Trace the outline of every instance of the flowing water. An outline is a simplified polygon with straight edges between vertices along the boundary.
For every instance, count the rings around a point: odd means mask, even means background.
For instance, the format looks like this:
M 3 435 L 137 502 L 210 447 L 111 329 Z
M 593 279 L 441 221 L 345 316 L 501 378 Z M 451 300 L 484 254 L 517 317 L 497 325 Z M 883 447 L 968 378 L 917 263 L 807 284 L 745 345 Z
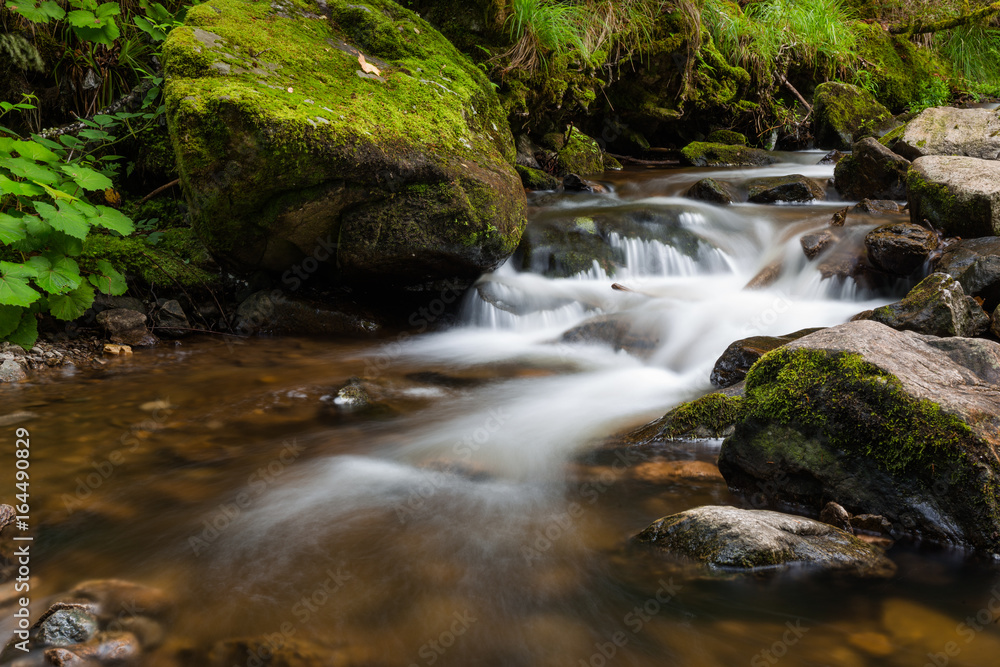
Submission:
M 843 201 L 796 206 L 713 206 L 681 197 L 694 181 L 709 175 L 738 183 L 754 176 L 800 173 L 824 182 L 833 174 L 816 153 L 787 154 L 788 162 L 761 169 L 634 171 L 608 176 L 609 194 L 533 198 L 529 225 L 608 244 L 613 260 L 558 278 L 558 243 L 516 257 L 464 295 L 455 324 L 433 333 L 391 335 L 377 342 L 304 340 L 187 341 L 111 362 L 101 371 L 1 388 L 4 414 L 19 412 L 32 436 L 35 614 L 45 610 L 46 599 L 85 579 L 117 577 L 161 587 L 177 598 L 177 612 L 166 644 L 143 664 L 196 664 L 182 652 L 233 637 L 265 637 L 274 643 L 308 642 L 328 658 L 317 664 L 541 666 L 612 665 L 1000 665 L 1000 635 L 992 619 L 977 631 L 958 624 L 987 610 L 1000 575 L 995 564 L 949 550 L 899 544 L 889 552 L 899 569 L 890 581 L 832 578 L 799 571 L 761 576 L 711 576 L 627 544 L 630 537 L 661 516 L 704 504 L 737 504 L 714 467 L 720 441 L 670 442 L 631 458 L 592 454 L 609 436 L 636 427 L 709 390 L 712 364 L 729 343 L 742 337 L 837 324 L 905 293 L 906 284 L 869 287 L 823 274 L 803 256 L 798 238 L 826 226 Z M 352 408 L 337 393 L 352 378 L 359 378 L 374 404 Z M 613 324 L 614 342 L 564 333 L 594 320 Z M 763 267 L 781 265 L 781 276 L 766 289 L 742 289 Z M 847 241 L 853 243 L 884 219 L 855 217 Z M 442 321 L 444 294 L 414 321 Z M 12 447 L 3 447 L 3 469 L 13 468 Z M 5 637 L 12 630 L 7 613 L 0 622 Z

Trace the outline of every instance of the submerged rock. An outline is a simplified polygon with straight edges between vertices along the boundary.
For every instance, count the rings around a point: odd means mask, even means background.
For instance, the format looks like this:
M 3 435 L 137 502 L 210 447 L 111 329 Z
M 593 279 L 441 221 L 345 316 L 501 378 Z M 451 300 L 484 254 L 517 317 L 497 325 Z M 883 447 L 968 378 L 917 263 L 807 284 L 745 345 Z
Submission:
M 988 316 L 974 299 L 965 295 L 961 285 L 947 274 L 935 273 L 928 276 L 914 287 L 901 301 L 877 308 L 873 312 L 870 319 L 898 330 L 906 330 L 937 336 L 976 336 L 984 332 L 989 324 Z
M 332 281 L 418 290 L 437 280 L 456 278 L 470 281 L 499 265 L 515 250 L 525 223 L 525 194 L 514 168 L 515 150 L 505 112 L 485 74 L 426 21 L 390 0 L 361 0 L 279 5 L 238 0 L 210 0 L 188 10 L 184 25 L 171 32 L 164 46 L 166 117 L 193 226 L 212 254 L 231 270 L 282 273 L 300 266 L 322 264 L 326 270 L 312 273 L 310 280 L 321 287 Z
M 380 323 L 371 318 L 351 312 L 341 311 L 324 304 L 288 297 L 279 290 L 262 290 L 251 295 L 238 307 L 236 315 L 236 330 L 245 335 L 260 334 L 285 335 L 338 335 L 368 337 L 377 334 L 381 328 Z
M 823 188 L 811 179 L 801 175 L 794 174 L 786 176 L 757 178 L 750 180 L 747 184 L 749 201 L 757 203 L 792 202 L 800 203 L 826 199 L 826 194 Z
M 869 259 L 875 266 L 895 275 L 906 276 L 921 268 L 929 259 L 931 255 L 940 245 L 935 233 L 920 226 L 909 223 L 896 223 L 881 226 L 870 232 L 864 239 Z
M 798 503 L 818 509 L 833 497 L 851 513 L 881 515 L 893 524 L 893 536 L 914 535 L 1000 554 L 1000 498 L 995 491 L 1000 480 L 1000 389 L 1000 344 L 980 339 L 942 338 L 897 331 L 876 322 L 857 321 L 813 333 L 765 356 L 751 369 L 734 434 L 723 442 L 719 466 L 730 487 L 761 503 Z
M 748 510 L 722 506 L 703 506 L 659 519 L 636 536 L 633 540 L 719 568 L 748 569 L 800 564 L 823 570 L 846 570 L 865 575 L 889 576 L 896 569 L 882 551 L 833 526 L 810 519 L 764 510 Z
M 948 236 L 977 237 L 1000 235 L 1000 176 L 1000 161 L 979 159 L 970 157 L 930 156 L 917 158 L 907 176 L 907 194 L 912 222 L 919 223 L 926 219 Z
M 687 197 L 719 204 L 729 204 L 740 200 L 740 195 L 736 188 L 727 182 L 711 178 L 705 178 L 695 183 L 686 193 Z
M 912 161 L 925 156 L 964 156 L 988 160 L 1000 160 L 1000 117 L 996 110 L 978 109 L 962 109 L 950 107 L 934 107 L 923 110 L 908 123 L 893 148 L 896 153 Z
M 560 341 L 568 343 L 594 343 L 610 345 L 615 351 L 623 350 L 634 356 L 644 359 L 649 357 L 660 345 L 660 328 L 656 321 L 646 321 L 628 313 L 619 313 L 594 317 L 576 326 L 562 334 Z
M 738 340 L 729 345 L 715 363 L 710 378 L 713 385 L 724 388 L 734 385 L 744 380 L 748 371 L 764 354 L 805 336 L 820 330 L 820 328 L 809 328 L 781 336 L 754 336 Z
M 833 244 L 838 240 L 836 235 L 828 229 L 823 231 L 803 235 L 800 239 L 800 243 L 803 249 L 805 255 L 809 260 L 814 259 L 822 253 L 827 248 Z
M 849 209 L 853 212 L 862 213 L 873 215 L 896 214 L 901 212 L 901 207 L 897 202 L 890 200 L 874 200 L 865 198 L 861 201 Z
M 869 137 L 854 144 L 852 154 L 846 157 L 837 164 L 834 174 L 835 187 L 842 196 L 848 199 L 906 199 L 906 175 L 911 162 L 894 153 L 874 139 Z
M 817 86 L 814 95 L 814 131 L 818 146 L 843 150 L 850 150 L 853 143 L 862 134 L 881 136 L 891 129 L 895 124 L 891 113 L 868 92 L 851 84 L 828 82 Z
M 687 165 L 697 167 L 742 166 L 760 166 L 778 163 L 779 159 L 765 151 L 760 149 L 705 142 L 691 142 L 681 152 L 682 162 Z
M 68 608 L 59 609 L 46 616 L 40 621 L 35 639 L 36 645 L 40 647 L 63 647 L 87 642 L 98 633 L 98 618 L 83 605 L 75 605 Z
M 19 382 L 27 379 L 27 374 L 21 364 L 12 359 L 5 359 L 0 366 L 0 383 L 6 383 Z

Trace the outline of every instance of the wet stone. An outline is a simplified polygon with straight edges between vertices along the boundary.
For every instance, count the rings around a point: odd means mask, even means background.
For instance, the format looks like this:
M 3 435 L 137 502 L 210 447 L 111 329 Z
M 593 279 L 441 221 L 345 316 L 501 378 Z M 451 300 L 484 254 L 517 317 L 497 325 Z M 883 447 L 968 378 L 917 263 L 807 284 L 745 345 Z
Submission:
M 98 631 L 98 620 L 93 614 L 78 608 L 57 610 L 42 621 L 36 637 L 36 641 L 40 647 L 62 647 L 89 641 Z

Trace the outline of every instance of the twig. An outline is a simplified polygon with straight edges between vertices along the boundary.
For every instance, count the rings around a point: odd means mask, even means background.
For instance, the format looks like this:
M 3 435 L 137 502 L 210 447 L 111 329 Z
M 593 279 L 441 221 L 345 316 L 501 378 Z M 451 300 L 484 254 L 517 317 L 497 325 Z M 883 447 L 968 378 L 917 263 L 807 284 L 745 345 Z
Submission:
M 163 192 L 168 189 L 174 186 L 179 184 L 179 178 L 178 178 L 164 185 L 157 188 L 148 194 L 139 201 L 138 204 L 141 205 Z
M 226 336 L 242 338 L 248 338 L 248 336 L 225 332 L 181 327 L 165 325 L 157 325 L 150 328 L 154 330 L 157 329 L 176 331 L 182 331 L 203 334 Z
M 645 160 L 628 156 L 609 153 L 606 154 L 625 164 L 632 164 L 646 166 L 679 166 L 680 162 L 677 160 Z
M 793 93 L 796 97 L 805 107 L 811 115 L 812 110 L 812 106 L 787 79 L 783 74 L 778 74 L 778 79 L 787 89 Z

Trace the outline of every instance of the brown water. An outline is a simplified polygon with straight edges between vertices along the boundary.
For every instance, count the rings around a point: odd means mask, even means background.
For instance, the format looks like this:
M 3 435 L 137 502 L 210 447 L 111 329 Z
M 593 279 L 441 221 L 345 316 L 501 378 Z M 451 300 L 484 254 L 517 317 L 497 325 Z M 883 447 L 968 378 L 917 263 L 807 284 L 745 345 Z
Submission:
M 230 637 L 267 636 L 274 642 L 312 642 L 326 656 L 320 664 L 429 665 L 1000 665 L 1000 633 L 989 604 L 1000 575 L 997 563 L 946 550 L 902 544 L 889 551 L 899 570 L 890 580 L 857 580 L 797 571 L 756 576 L 710 575 L 628 546 L 628 539 L 660 516 L 700 505 L 737 503 L 714 470 L 719 442 L 672 443 L 621 464 L 610 454 L 588 455 L 605 436 L 652 419 L 685 398 L 707 390 L 707 370 L 726 344 L 749 326 L 776 333 L 841 321 L 890 295 L 872 295 L 869 301 L 844 300 L 852 291 L 823 285 L 799 262 L 786 282 L 754 296 L 738 289 L 772 255 L 829 218 L 832 205 L 806 209 L 742 207 L 724 217 L 698 206 L 683 220 L 707 240 L 722 238 L 728 269 L 706 255 L 706 272 L 659 271 L 645 254 L 618 276 L 653 296 L 610 293 L 611 278 L 596 275 L 561 281 L 505 270 L 490 278 L 528 313 L 497 313 L 471 293 L 453 330 L 367 343 L 294 339 L 239 341 L 190 339 L 113 362 L 100 372 L 1 387 L 2 413 L 29 412 L 20 426 L 31 430 L 36 615 L 46 607 L 43 596 L 59 594 L 85 579 L 116 577 L 161 587 L 177 598 L 179 608 L 167 642 L 143 664 L 196 664 L 182 650 L 201 650 Z M 553 344 L 559 333 L 593 313 L 593 295 L 622 301 L 600 303 L 601 311 L 653 319 L 663 334 L 655 353 L 642 359 L 598 346 Z M 663 172 L 616 178 L 621 199 L 556 202 L 536 215 L 589 215 L 641 205 L 660 212 L 686 206 L 671 198 L 690 174 Z M 379 407 L 360 411 L 335 404 L 336 391 L 354 376 L 365 377 Z M 13 471 L 12 446 L 0 448 L 1 469 Z M 13 444 L 14 425 L 2 430 Z

